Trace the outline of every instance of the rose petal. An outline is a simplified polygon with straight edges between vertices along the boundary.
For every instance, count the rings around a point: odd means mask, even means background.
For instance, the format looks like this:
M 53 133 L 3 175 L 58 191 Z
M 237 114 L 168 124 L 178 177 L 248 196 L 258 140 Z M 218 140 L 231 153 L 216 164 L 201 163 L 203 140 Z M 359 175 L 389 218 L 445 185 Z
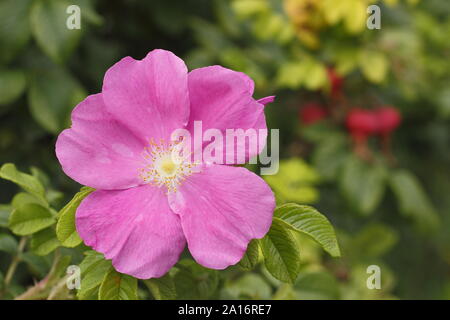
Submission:
M 131 129 L 112 117 L 107 111 L 103 102 L 102 94 L 90 95 L 72 111 L 72 127 L 63 131 L 59 136 L 56 143 L 56 154 L 64 172 L 73 179 L 81 184 L 100 189 L 122 189 L 135 186 L 141 183 L 138 177 L 138 170 L 142 165 L 141 153 L 147 142 L 134 133 Z
M 182 128 L 186 125 L 189 118 L 189 100 L 187 74 L 187 69 L 183 61 L 168 50 L 152 50 L 143 60 L 135 60 L 130 57 L 126 57 L 109 69 L 105 75 L 102 92 L 108 109 L 115 117 L 139 132 L 141 136 L 147 139 L 169 139 L 171 134 L 175 129 Z
M 169 202 L 172 210 L 180 215 L 182 227 L 188 243 L 189 250 L 197 262 L 208 268 L 223 269 L 240 261 L 250 240 L 254 238 L 261 238 L 269 231 L 275 206 L 275 201 L 273 193 L 267 184 L 259 177 L 245 168 L 217 165 L 205 166 L 202 172 L 191 175 L 181 184 L 177 192 L 169 195 Z
M 262 104 L 264 105 L 274 102 L 275 98 L 275 96 L 268 96 L 263 98 L 262 98 L 258 100 L 257 101 Z
M 260 123 L 256 123 L 263 113 L 264 105 L 252 98 L 254 87 L 253 81 L 245 74 L 227 69 L 220 66 L 213 66 L 196 69 L 190 72 L 188 76 L 189 90 L 191 105 L 190 117 L 188 128 L 194 135 L 194 121 L 201 121 L 203 132 L 209 129 L 219 129 L 224 137 L 226 144 L 225 148 L 221 147 L 219 152 L 224 155 L 222 163 L 230 164 L 245 163 L 250 158 L 256 155 L 261 151 L 265 144 L 265 139 L 261 139 L 261 143 L 256 142 L 255 148 L 249 148 L 248 144 L 245 140 L 241 143 L 225 139 L 227 129 L 241 129 L 245 130 L 250 129 L 266 129 L 265 121 L 262 128 Z M 235 155 L 238 150 L 243 155 L 240 159 Z M 227 157 L 225 153 L 229 153 L 229 162 L 226 161 Z M 202 145 L 205 147 L 208 142 Z
M 76 212 L 76 227 L 79 234 L 86 244 L 95 250 L 104 254 L 106 259 L 111 259 L 116 270 L 133 276 L 142 279 L 162 276 L 177 262 L 181 253 L 185 246 L 185 240 L 180 223 L 180 218 L 169 209 L 167 198 L 162 189 L 147 184 L 139 187 L 117 191 L 95 191 L 82 201 Z

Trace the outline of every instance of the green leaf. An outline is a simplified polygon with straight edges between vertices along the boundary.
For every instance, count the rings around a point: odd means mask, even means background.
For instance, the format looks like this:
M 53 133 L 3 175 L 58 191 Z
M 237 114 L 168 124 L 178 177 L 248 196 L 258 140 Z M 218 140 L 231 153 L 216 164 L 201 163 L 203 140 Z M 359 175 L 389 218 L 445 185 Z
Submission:
M 85 19 L 89 22 L 95 25 L 101 25 L 103 22 L 103 18 L 96 12 L 94 6 L 93 8 L 94 1 L 90 0 L 77 0 L 76 6 L 77 4 L 80 8 L 81 14 L 81 20 Z
M 368 215 L 374 211 L 382 199 L 385 191 L 387 174 L 385 167 L 380 164 L 367 164 L 358 158 L 354 156 L 347 158 L 342 170 L 342 175 L 340 181 L 340 188 L 350 205 L 359 213 L 364 215 Z
M 0 105 L 7 104 L 14 102 L 23 92 L 25 88 L 26 84 L 25 72 L 18 70 L 0 70 Z
M 274 216 L 280 219 L 288 225 L 293 230 L 304 233 L 310 236 L 324 248 L 332 257 L 340 257 L 340 251 L 334 229 L 329 220 L 315 209 L 309 206 L 294 204 L 286 204 L 279 207 L 275 210 Z
M 30 274 L 37 278 L 41 278 L 45 277 L 48 273 L 50 268 L 51 268 L 51 263 L 50 256 L 38 256 L 33 253 L 30 251 L 26 252 L 25 252 L 21 255 L 21 259 L 26 265 L 29 270 Z
M 76 230 L 75 221 L 75 216 L 76 210 L 84 198 L 91 193 L 95 189 L 89 188 L 84 188 L 78 192 L 68 204 L 60 210 L 59 215 L 58 213 L 59 219 L 56 228 L 56 234 L 58 239 L 64 247 L 75 247 L 80 244 L 82 240 L 79 236 Z
M 410 217 L 415 220 L 419 228 L 420 228 L 424 231 L 432 230 L 438 227 L 439 223 L 439 217 L 434 207 L 417 178 L 412 174 L 405 170 L 397 170 L 390 174 L 390 184 L 397 198 L 400 210 L 404 215 Z
M 0 177 L 4 179 L 8 180 L 16 184 L 26 191 L 37 197 L 43 204 L 47 204 L 45 197 L 45 192 L 44 188 L 37 178 L 25 173 L 18 171 L 14 164 L 10 163 L 5 163 L 0 169 Z
M 243 19 L 255 15 L 262 13 L 270 12 L 270 8 L 269 3 L 265 1 L 243 0 L 238 0 L 240 1 L 235 1 L 231 2 L 232 9 L 234 10 L 239 17 Z
M 254 269 L 259 260 L 259 248 L 258 241 L 255 239 L 249 243 L 246 252 L 241 260 L 238 265 L 243 269 L 249 271 Z
M 103 280 L 105 276 L 109 271 L 112 267 L 110 260 L 105 260 L 102 254 L 94 251 L 88 251 L 84 253 L 86 255 L 80 265 L 81 279 L 81 285 L 80 289 L 77 294 L 78 298 L 82 300 L 91 299 L 98 299 L 98 291 L 99 287 Z
M 351 241 L 351 253 L 359 262 L 364 257 L 371 259 L 380 257 L 389 251 L 397 242 L 398 236 L 395 230 L 385 225 L 375 223 L 377 224 L 371 224 L 363 228 Z
M 105 276 L 100 286 L 99 293 L 99 300 L 137 300 L 137 279 L 127 275 L 119 273 L 113 269 L 111 269 Z
M 347 1 L 324 0 L 323 0 L 323 4 L 324 8 L 333 8 L 333 10 L 323 10 L 323 14 L 328 23 L 332 25 L 335 24 L 346 15 L 347 7 Z
M 49 188 L 51 183 L 50 184 L 50 179 L 48 175 L 42 170 L 37 167 L 33 166 L 29 168 L 31 169 L 30 170 L 31 174 L 39 180 L 44 187 L 45 188 Z
M 65 61 L 77 45 L 81 35 L 81 29 L 75 29 L 72 30 L 67 28 L 66 21 L 69 16 L 66 12 L 67 8 L 72 4 L 68 1 L 62 0 L 40 0 L 33 3 L 30 14 L 31 30 L 39 46 L 50 58 L 59 63 Z
M 202 47 L 206 48 L 208 52 L 212 52 L 218 55 L 224 50 L 232 46 L 229 41 L 224 35 L 222 31 L 215 25 L 210 23 L 205 20 L 195 18 L 190 21 L 190 26 L 194 31 L 195 36 L 198 43 L 202 44 Z
M 26 45 L 30 37 L 30 29 L 28 15 L 29 10 L 32 0 L 1 0 L 0 5 L 0 61 L 8 62 L 11 59 Z
M 12 210 L 11 206 L 1 204 L 0 207 L 0 227 L 8 227 L 8 224 L 10 213 Z
M 278 174 L 274 175 L 267 175 L 263 177 L 273 189 L 276 195 L 278 203 L 290 201 L 302 203 L 311 203 L 317 200 L 318 196 L 318 191 L 313 187 L 319 181 L 319 177 L 316 171 L 304 161 L 298 158 L 292 158 L 290 159 L 280 161 Z
M 278 70 L 275 80 L 276 84 L 281 87 L 286 87 L 292 89 L 296 89 L 300 87 L 304 80 L 306 72 L 309 67 L 304 63 L 295 61 L 293 62 L 288 62 L 281 65 Z
M 348 155 L 347 146 L 347 137 L 341 134 L 331 133 L 327 132 L 325 136 L 315 148 L 312 159 L 314 165 L 323 180 L 334 181 L 337 176 Z M 318 126 L 310 126 L 311 129 Z
M 367 4 L 363 1 L 346 1 L 347 3 L 344 16 L 344 22 L 347 29 L 350 33 L 356 33 L 364 31 L 366 24 L 367 14 L 366 12 L 367 8 Z
M 43 256 L 47 255 L 61 245 L 56 237 L 55 232 L 52 228 L 47 228 L 36 233 L 32 235 L 31 244 L 31 249 L 36 255 Z
M 16 209 L 24 205 L 29 203 L 42 204 L 42 201 L 37 198 L 31 194 L 30 193 L 22 192 L 18 192 L 13 198 L 11 202 L 12 207 Z
M 304 300 L 310 300 L 339 299 L 339 284 L 334 276 L 327 272 L 322 271 L 320 272 L 309 272 L 301 274 L 298 279 L 295 285 L 296 291 L 297 299 Z
M 292 285 L 288 284 L 285 283 L 285 284 L 280 285 L 277 290 L 274 294 L 272 298 L 274 300 L 297 300 L 297 297 Z
M 212 297 L 217 291 L 219 283 L 218 271 L 205 268 L 191 260 L 185 259 L 178 262 L 174 271 L 174 280 L 178 299 L 207 299 Z
M 304 78 L 305 87 L 310 90 L 315 90 L 319 89 L 323 87 L 327 84 L 327 73 L 326 69 L 324 65 L 320 63 L 312 60 L 308 68 L 307 74 L 308 76 Z
M 66 127 L 70 125 L 70 114 L 75 105 L 79 103 L 86 95 L 85 91 L 79 83 L 68 73 L 64 69 L 53 66 L 49 66 L 48 68 L 36 70 L 30 77 L 30 87 L 28 91 L 28 98 L 30 110 L 33 117 L 43 128 L 51 133 L 56 134 Z
M 269 284 L 265 281 L 263 277 L 254 273 L 247 273 L 226 287 L 226 293 L 234 299 L 252 299 L 257 300 L 266 299 L 270 299 L 272 290 Z
M 14 233 L 18 235 L 29 235 L 46 228 L 54 224 L 55 220 L 50 210 L 44 207 L 37 204 L 31 203 L 22 206 L 14 210 L 11 214 L 9 220 L 9 226 Z
M 12 236 L 8 234 L 0 234 L 0 251 L 2 251 L 6 252 L 10 254 L 14 254 L 17 252 L 18 244 L 15 238 Z
M 360 53 L 359 58 L 359 64 L 361 68 L 363 75 L 370 81 L 374 83 L 381 83 L 385 79 L 388 69 L 388 61 L 385 55 L 380 52 L 364 50 Z
M 269 231 L 263 239 L 258 241 L 263 253 L 266 269 L 276 278 L 285 282 L 293 283 L 297 277 L 300 270 L 300 254 L 296 240 L 292 234 L 287 224 L 278 218 L 274 218 L 272 225 Z
M 157 300 L 171 300 L 176 299 L 177 296 L 175 284 L 173 276 L 169 273 L 162 277 L 144 280 L 144 284 L 148 287 L 153 296 Z

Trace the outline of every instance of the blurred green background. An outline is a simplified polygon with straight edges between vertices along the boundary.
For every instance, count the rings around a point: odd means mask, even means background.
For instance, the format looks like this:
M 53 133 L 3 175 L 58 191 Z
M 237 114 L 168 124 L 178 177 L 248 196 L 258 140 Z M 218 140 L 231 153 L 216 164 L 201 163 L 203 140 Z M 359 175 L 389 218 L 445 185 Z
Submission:
M 31 172 L 44 182 L 53 206 L 59 209 L 81 187 L 63 174 L 55 157 L 54 146 L 57 133 L 70 125 L 70 113 L 74 106 L 88 95 L 100 92 L 105 71 L 125 55 L 141 60 L 151 49 L 164 48 L 183 58 L 190 69 L 217 64 L 249 74 L 256 82 L 255 98 L 275 94 L 278 100 L 265 108 L 269 128 L 279 128 L 281 161 L 279 174 L 265 177 L 276 194 L 278 203 L 293 202 L 315 206 L 330 219 L 337 230 L 343 258 L 331 259 L 309 239 L 302 239 L 302 272 L 294 285 L 282 284 L 270 277 L 262 267 L 253 272 L 231 272 L 221 283 L 216 298 L 341 299 L 450 299 L 450 63 L 450 2 L 446 0 L 401 1 L 335 0 L 166 0 L 139 1 L 41 0 L 0 0 L 0 163 L 13 162 L 22 171 Z M 350 110 L 357 107 L 369 111 L 377 110 L 382 106 L 390 106 L 401 115 L 401 124 L 386 137 L 373 134 L 361 145 L 355 147 L 354 134 L 345 125 Z M 0 179 L 0 284 L 11 259 L 11 245 L 17 247 L 17 241 L 6 228 L 12 198 L 19 190 L 9 182 Z M 46 258 L 30 251 L 20 259 L 18 275 L 11 287 L 10 297 L 17 295 L 47 272 L 50 266 Z M 382 290 L 370 290 L 366 288 L 367 266 L 380 265 L 382 272 Z M 66 7 L 76 3 L 81 9 L 81 30 L 66 29 Z M 366 29 L 367 6 L 374 3 L 381 7 L 381 30 Z

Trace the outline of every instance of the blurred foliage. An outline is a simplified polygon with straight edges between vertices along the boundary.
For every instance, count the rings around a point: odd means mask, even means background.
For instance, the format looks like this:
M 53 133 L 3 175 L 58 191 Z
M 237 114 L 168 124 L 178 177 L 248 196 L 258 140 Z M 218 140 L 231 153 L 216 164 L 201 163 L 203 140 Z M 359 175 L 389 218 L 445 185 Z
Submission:
M 0 294 L 5 298 L 115 298 L 119 296 L 162 299 L 182 298 L 313 299 L 450 299 L 450 197 L 450 56 L 450 2 L 443 0 L 340 0 L 176 0 L 170 1 L 0 0 L 0 164 L 15 163 L 21 171 L 9 164 L 2 166 L 0 189 Z M 269 237 L 261 243 L 252 243 L 240 264 L 219 272 L 199 267 L 186 255 L 166 277 L 144 281 L 138 286 L 134 279 L 116 273 L 103 258 L 80 243 L 73 226 L 75 207 L 91 190 L 83 189 L 73 198 L 80 187 L 63 174 L 54 154 L 56 134 L 69 125 L 70 111 L 85 95 L 100 92 L 105 71 L 125 55 L 139 59 L 155 48 L 166 48 L 185 58 L 189 69 L 217 64 L 247 73 L 255 80 L 257 98 L 276 93 L 277 101 L 266 108 L 269 128 L 280 128 L 281 169 L 277 175 L 264 177 L 274 190 L 279 204 L 290 202 L 316 205 L 337 228 L 342 259 L 332 259 L 306 233 L 294 232 L 294 223 L 288 228 L 281 219 L 275 223 Z M 389 104 L 401 111 L 403 122 L 391 137 L 389 147 L 380 137 L 372 136 L 366 144 L 371 157 L 359 157 L 344 124 L 347 113 L 355 106 L 372 109 Z M 304 126 L 298 116 L 299 109 L 310 101 L 321 103 L 329 115 L 321 121 Z M 76 293 L 65 288 L 65 268 L 70 264 L 82 264 L 82 289 Z M 367 6 L 373 2 L 381 7 L 381 30 L 366 29 Z M 382 271 L 382 290 L 369 290 L 366 286 L 369 265 L 379 265 Z M 81 30 L 68 30 L 66 7 L 75 3 L 81 7 Z M 296 255 L 289 254 L 290 263 L 278 265 L 263 260 L 269 250 L 284 258 L 282 249 L 289 246 L 298 250 Z M 342 87 L 336 91 L 330 68 L 342 79 Z M 110 284 L 118 281 L 125 283 L 120 292 Z M 285 277 L 290 283 L 279 282 Z

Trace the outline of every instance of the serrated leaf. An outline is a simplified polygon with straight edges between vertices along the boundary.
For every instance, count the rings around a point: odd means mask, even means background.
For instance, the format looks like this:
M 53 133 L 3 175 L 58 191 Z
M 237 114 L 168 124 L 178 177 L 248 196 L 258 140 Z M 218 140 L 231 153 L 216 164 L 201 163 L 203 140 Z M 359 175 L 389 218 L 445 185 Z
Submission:
M 250 242 L 244 255 L 240 262 L 237 264 L 243 269 L 249 271 L 254 269 L 259 260 L 259 248 L 258 241 L 255 239 Z
M 16 184 L 26 191 L 32 194 L 41 200 L 42 204 L 46 204 L 45 194 L 45 190 L 41 183 L 39 182 L 37 178 L 25 173 L 18 171 L 14 164 L 10 163 L 5 163 L 0 169 L 0 177 L 4 179 L 8 180 Z
M 91 188 L 84 188 L 78 192 L 68 204 L 62 208 L 58 214 L 59 218 L 56 228 L 56 234 L 58 239 L 64 247 L 74 247 L 80 244 L 82 240 L 79 236 L 76 230 L 75 221 L 75 216 L 76 210 L 83 199 L 93 191 L 95 190 Z
M 80 265 L 81 279 L 81 285 L 80 289 L 77 294 L 78 298 L 82 300 L 91 299 L 98 299 L 98 291 L 99 287 L 103 280 L 105 276 L 109 271 L 112 267 L 110 260 L 105 260 L 102 254 L 94 251 L 85 252 L 86 256 L 83 260 Z
M 401 213 L 415 220 L 419 228 L 425 231 L 435 229 L 439 223 L 439 217 L 434 207 L 417 178 L 406 170 L 396 170 L 390 176 L 390 184 L 396 196 Z
M 68 1 L 62 0 L 40 0 L 33 3 L 30 14 L 31 29 L 33 35 L 42 51 L 56 62 L 60 63 L 66 60 L 78 43 L 81 35 L 81 29 L 68 29 L 66 23 L 69 16 L 66 12 L 66 9 L 72 4 Z
M 259 240 L 259 244 L 263 254 L 266 268 L 275 278 L 285 282 L 293 283 L 297 277 L 300 270 L 300 252 L 295 239 L 286 223 L 278 218 L 274 218 L 270 230 L 263 239 Z
M 286 204 L 277 208 L 274 213 L 274 216 L 280 219 L 288 225 L 293 230 L 307 234 L 322 246 L 332 257 L 340 257 L 340 251 L 335 232 L 333 227 L 327 218 L 315 209 L 309 206 L 294 204 Z
M 8 234 L 0 234 L 0 251 L 6 252 L 10 254 L 14 254 L 17 252 L 18 244 L 15 238 L 12 236 Z
M 43 256 L 47 255 L 61 245 L 56 237 L 55 232 L 52 228 L 47 228 L 36 233 L 32 235 L 31 244 L 31 249 L 36 255 Z
M 108 273 L 105 276 L 100 286 L 99 291 L 99 300 L 137 300 L 137 279 L 127 275 L 119 273 L 113 269 L 110 269 Z
M 53 225 L 56 221 L 52 214 L 50 210 L 40 205 L 32 203 L 28 203 L 14 210 L 11 214 L 9 220 L 9 227 L 15 234 L 20 235 L 29 235 Z
M 163 277 L 144 280 L 145 285 L 148 287 L 153 296 L 157 300 L 172 300 L 177 298 L 176 289 L 174 280 L 170 272 Z

